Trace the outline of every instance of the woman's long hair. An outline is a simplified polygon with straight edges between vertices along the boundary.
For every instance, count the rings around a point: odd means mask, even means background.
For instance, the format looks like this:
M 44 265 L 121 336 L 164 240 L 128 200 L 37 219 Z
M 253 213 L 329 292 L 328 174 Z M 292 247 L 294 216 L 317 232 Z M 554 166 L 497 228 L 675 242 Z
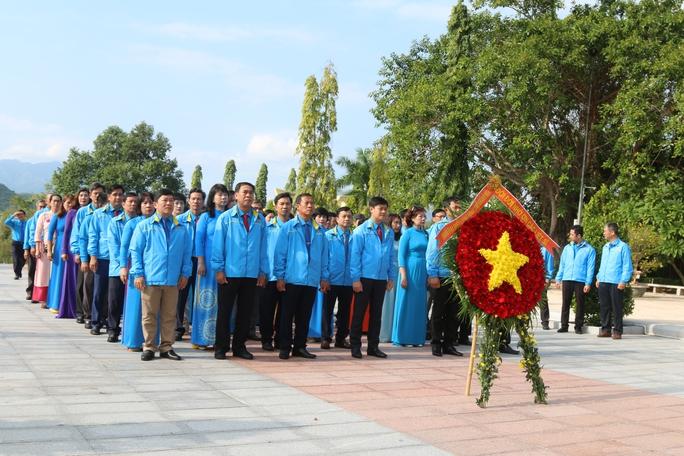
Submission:
M 226 186 L 222 184 L 214 184 L 209 191 L 207 197 L 206 204 L 207 212 L 209 213 L 209 217 L 214 218 L 215 214 L 216 206 L 214 202 L 214 198 L 215 194 L 221 192 L 229 194 L 228 190 Z

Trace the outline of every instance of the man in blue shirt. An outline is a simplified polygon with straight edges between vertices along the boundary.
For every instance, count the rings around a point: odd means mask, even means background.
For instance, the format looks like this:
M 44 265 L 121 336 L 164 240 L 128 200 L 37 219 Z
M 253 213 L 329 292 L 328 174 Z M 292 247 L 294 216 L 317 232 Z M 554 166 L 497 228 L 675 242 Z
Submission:
M 134 192 L 128 192 L 125 196 L 123 204 L 123 213 L 113 217 L 107 228 L 107 240 L 109 256 L 108 306 L 107 310 L 108 342 L 113 343 L 118 342 L 118 338 L 121 331 L 120 324 L 123 308 L 125 292 L 125 284 L 120 278 L 121 268 L 128 266 L 120 263 L 121 240 L 125 225 L 138 215 L 138 195 Z
M 282 309 L 279 331 L 280 343 L 279 359 L 289 359 L 291 350 L 292 356 L 312 359 L 317 357 L 306 349 L 306 343 L 312 311 L 318 289 L 325 293 L 329 291 L 328 246 L 324 229 L 311 219 L 315 203 L 311 194 L 303 193 L 295 198 L 297 215 L 282 227 L 279 234 L 274 255 L 274 274 L 277 280 L 277 290 L 283 293 L 281 301 Z M 293 342 L 292 331 L 293 320 L 296 328 Z
M 623 330 L 623 313 L 624 289 L 632 278 L 633 268 L 630 247 L 618 237 L 618 225 L 612 222 L 605 225 L 603 233 L 604 237 L 608 242 L 603 246 L 600 265 L 596 282 L 598 290 L 600 309 L 601 328 L 598 337 L 611 337 L 611 312 L 613 317 L 612 338 L 616 340 L 621 338 Z
M 438 246 L 437 236 L 449 222 L 443 216 L 428 230 L 428 245 L 426 251 L 426 259 L 428 282 L 430 289 L 430 294 L 433 300 L 431 322 L 431 338 L 432 354 L 439 357 L 443 354 L 458 356 L 464 356 L 453 345 L 457 343 L 460 323 L 458 316 L 460 301 L 458 296 L 447 282 L 452 272 L 445 266 L 441 251 Z
M 94 335 L 99 335 L 102 327 L 106 324 L 108 301 L 109 277 L 109 246 L 107 242 L 108 227 L 112 219 L 122 213 L 122 207 L 124 188 L 120 185 L 114 185 L 109 189 L 108 198 L 109 202 L 106 206 L 96 210 L 89 218 L 87 232 L 87 245 L 86 249 L 88 254 L 90 271 L 94 274 L 94 280 L 93 299 L 91 307 L 91 323 L 92 327 L 90 333 Z
M 256 286 L 264 287 L 269 269 L 268 265 L 266 231 L 266 223 L 264 217 L 257 211 L 252 209 L 255 189 L 253 183 L 241 182 L 236 185 L 235 194 L 237 204 L 220 215 L 216 223 L 212 248 L 211 260 L 218 286 L 218 306 L 216 324 L 215 350 L 214 355 L 216 359 L 226 359 L 226 353 L 230 344 L 229 328 L 233 305 L 237 305 L 236 321 L 232 344 L 233 356 L 245 359 L 253 359 L 253 355 L 245 347 L 249 331 L 252 308 L 255 304 Z
M 281 300 L 282 294 L 277 289 L 277 280 L 273 271 L 277 239 L 281 229 L 292 217 L 292 196 L 288 193 L 280 193 L 273 199 L 277 215 L 266 225 L 267 239 L 267 250 L 269 266 L 268 281 L 265 287 L 259 290 L 259 324 L 262 349 L 266 351 L 274 351 L 274 342 L 277 349 L 280 345 L 278 337 L 273 335 L 279 326 L 282 311 Z
M 198 260 L 195 249 L 195 239 L 196 227 L 203 209 L 206 196 L 205 192 L 199 188 L 192 188 L 189 193 L 189 210 L 176 217 L 178 221 L 187 231 L 192 243 L 192 273 L 189 279 L 187 286 L 179 291 L 175 340 L 180 341 L 185 332 L 184 319 L 186 315 L 186 308 L 189 298 L 192 304 L 192 297 L 189 292 L 194 292 L 195 283 Z M 192 316 L 192 308 L 190 305 L 187 311 L 187 315 Z
M 397 259 L 393 248 L 394 238 L 394 233 L 383 224 L 387 214 L 388 203 L 383 197 L 375 196 L 369 200 L 370 218 L 353 231 L 351 242 L 351 259 L 350 270 L 355 299 L 350 335 L 351 353 L 354 358 L 361 358 L 361 335 L 364 316 L 367 308 L 369 308 L 369 322 L 367 339 L 368 343 L 367 355 L 386 359 L 386 354 L 379 349 L 379 337 L 383 304 L 386 291 L 394 288 L 394 279 L 397 275 Z
M 42 199 L 36 202 L 36 211 L 32 217 L 26 222 L 24 237 L 24 258 L 28 264 L 28 285 L 26 289 L 26 300 L 30 300 L 34 303 L 38 302 L 32 300 L 32 295 L 34 284 L 34 279 L 36 267 L 35 252 L 35 238 L 34 240 L 37 218 L 44 212 L 48 210 L 46 200 Z M 48 194 L 49 198 L 52 195 Z
M 329 262 L 330 290 L 324 297 L 324 309 L 322 317 L 322 349 L 330 349 L 333 330 L 331 326 L 332 317 L 336 300 L 338 307 L 336 321 L 337 329 L 334 347 L 348 349 L 352 347 L 346 339 L 349 333 L 349 316 L 353 293 L 350 269 L 351 255 L 350 243 L 351 239 L 351 227 L 353 214 L 350 208 L 345 206 L 337 209 L 336 214 L 336 227 L 326 232 L 326 238 L 328 242 Z
M 575 224 L 570 230 L 568 238 L 570 242 L 562 251 L 558 272 L 555 280 L 557 289 L 562 286 L 561 328 L 557 331 L 561 333 L 568 332 L 569 322 L 569 312 L 573 295 L 576 303 L 574 329 L 576 334 L 581 334 L 584 323 L 584 310 L 585 296 L 590 290 L 594 277 L 596 254 L 594 248 L 583 239 L 583 227 Z
M 156 214 L 140 222 L 135 229 L 130 247 L 131 261 L 130 277 L 133 278 L 135 287 L 141 291 L 142 311 L 142 321 L 144 340 L 141 360 L 150 361 L 154 359 L 155 351 L 159 350 L 162 358 L 181 360 L 180 356 L 173 350 L 175 331 L 178 290 L 186 286 L 192 268 L 191 257 L 192 247 L 186 229 L 180 226 L 176 218 L 172 216 L 174 205 L 174 193 L 167 189 L 161 189 L 156 200 Z M 159 346 L 155 341 L 158 331 L 161 335 Z
M 101 184 L 96 182 L 91 185 L 89 192 L 89 203 L 83 204 L 84 200 L 81 196 L 81 192 L 79 190 L 79 202 L 80 206 L 74 219 L 69 241 L 70 248 L 71 252 L 74 256 L 74 260 L 79 266 L 77 281 L 76 323 L 80 324 L 85 324 L 86 329 L 92 329 L 90 320 L 94 283 L 94 274 L 90 271 L 89 264 L 89 258 L 87 254 L 87 228 L 88 224 L 86 221 L 93 214 L 95 210 L 105 204 L 101 200 L 106 188 Z M 83 232 L 83 240 L 81 235 Z
M 15 275 L 14 281 L 22 278 L 22 272 L 25 262 L 23 252 L 24 238 L 26 226 L 26 214 L 24 210 L 19 210 L 8 216 L 4 223 L 11 231 L 12 247 L 13 268 Z

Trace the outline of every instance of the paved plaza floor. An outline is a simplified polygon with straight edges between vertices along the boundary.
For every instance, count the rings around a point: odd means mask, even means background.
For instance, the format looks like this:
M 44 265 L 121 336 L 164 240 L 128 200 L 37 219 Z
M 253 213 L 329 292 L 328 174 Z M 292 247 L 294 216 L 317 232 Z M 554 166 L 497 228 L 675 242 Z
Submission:
M 9 266 L 1 265 L 0 278 L 0 455 L 150 454 L 154 455 L 345 454 L 429 455 L 434 454 L 481 455 L 684 455 L 684 340 L 649 336 L 625 336 L 622 340 L 598 339 L 593 335 L 558 334 L 554 331 L 536 331 L 545 369 L 542 374 L 549 388 L 549 405 L 533 405 L 533 397 L 514 356 L 505 355 L 488 409 L 480 409 L 473 403 L 478 390 L 476 377 L 472 397 L 463 396 L 467 358 L 435 357 L 425 348 L 384 347 L 390 358 L 353 360 L 346 351 L 311 349 L 320 356 L 317 360 L 281 359 L 252 345 L 255 361 L 214 360 L 209 352 L 192 350 L 187 342 L 178 343 L 175 350 L 185 358 L 180 362 L 159 359 L 146 363 L 117 344 L 108 344 L 105 336 L 93 336 L 72 320 L 62 320 L 24 300 L 25 281 L 13 281 Z M 552 317 L 558 306 L 552 293 Z M 667 321 L 678 321 L 681 317 L 674 315 Z

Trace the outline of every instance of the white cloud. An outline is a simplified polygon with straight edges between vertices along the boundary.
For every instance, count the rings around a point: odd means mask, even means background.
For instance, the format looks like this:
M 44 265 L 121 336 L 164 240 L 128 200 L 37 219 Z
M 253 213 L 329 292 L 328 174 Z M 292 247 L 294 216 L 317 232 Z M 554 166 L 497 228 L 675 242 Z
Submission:
M 395 0 L 355 0 L 353 3 L 356 7 L 368 10 L 384 10 L 392 12 L 402 18 L 412 20 L 433 21 L 446 24 L 448 20 L 454 1 L 423 1 L 419 2 L 415 1 Z
M 296 133 L 284 131 L 273 133 L 259 133 L 252 135 L 247 146 L 245 159 L 250 159 L 261 160 L 270 163 L 276 163 L 291 162 L 296 160 L 295 151 L 297 144 L 297 140 Z
M 258 72 L 241 62 L 223 57 L 209 52 L 170 47 L 149 45 L 132 46 L 131 53 L 134 64 L 151 64 L 187 72 L 217 75 L 225 80 L 227 86 L 234 90 L 247 101 L 254 102 L 259 102 L 285 96 L 298 95 L 303 91 L 301 84 L 295 85 L 276 75 Z
M 62 126 L 51 123 L 41 123 L 28 119 L 0 113 L 0 159 L 13 159 L 32 162 L 42 162 L 58 160 L 62 160 L 66 158 L 71 147 L 86 147 L 87 142 L 64 133 Z
M 60 131 L 61 127 L 55 124 L 39 124 L 27 119 L 20 118 L 0 113 L 0 131 L 20 133 L 24 132 L 41 133 L 54 133 Z
M 178 39 L 212 42 L 230 42 L 262 39 L 276 41 L 301 42 L 306 43 L 314 41 L 314 37 L 309 32 L 294 28 L 277 28 L 249 27 L 230 25 L 221 27 L 199 24 L 194 24 L 178 22 L 164 24 L 140 26 L 144 30 L 157 34 Z

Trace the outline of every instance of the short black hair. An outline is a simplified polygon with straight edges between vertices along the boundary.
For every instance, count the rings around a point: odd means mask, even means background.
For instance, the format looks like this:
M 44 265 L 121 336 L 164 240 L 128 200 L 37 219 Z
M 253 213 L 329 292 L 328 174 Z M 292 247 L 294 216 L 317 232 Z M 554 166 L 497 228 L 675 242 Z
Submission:
M 105 191 L 105 189 L 104 185 L 98 182 L 95 182 L 91 184 L 89 192 L 91 192 L 99 188 Z
M 612 231 L 616 236 L 619 235 L 619 228 L 616 222 L 607 222 L 605 226 L 608 230 Z
M 436 214 L 440 213 L 442 213 L 446 214 L 446 213 L 445 209 L 441 208 L 437 208 L 432 211 L 432 214 L 433 218 Z
M 186 201 L 186 196 L 181 193 L 175 193 L 173 194 L 174 198 L 174 201 L 179 200 L 183 202 L 185 205 Z
M 133 191 L 128 191 L 130 192 L 125 193 L 124 197 L 124 201 L 128 200 L 127 199 L 132 197 L 137 199 L 138 198 L 138 194 L 137 193 Z
M 90 193 L 90 190 L 86 187 L 82 187 L 77 191 L 76 195 L 78 195 L 83 192 L 88 193 Z
M 409 209 L 402 209 L 399 213 L 400 218 L 403 220 L 406 214 L 408 213 Z
M 352 216 L 353 220 L 358 221 L 364 222 L 366 220 L 366 216 L 362 214 L 356 214 Z
M 117 190 L 121 190 L 122 193 L 125 193 L 125 189 L 122 185 L 118 184 L 113 184 L 115 185 L 112 185 L 107 193 L 110 194 Z
M 149 199 L 153 202 L 155 201 L 155 197 L 154 193 L 146 191 L 142 192 L 139 194 L 140 199 L 141 204 L 145 199 Z
M 335 216 L 339 216 L 341 212 L 351 212 L 353 217 L 353 212 L 351 208 L 347 206 L 343 206 L 338 208 L 335 213 Z
M 266 209 L 264 212 L 264 216 L 271 215 L 275 215 L 275 211 L 274 211 L 270 209 Z
M 277 205 L 279 200 L 285 198 L 289 199 L 289 200 L 292 205 L 292 197 L 290 193 L 288 192 L 284 192 L 276 195 L 273 201 L 275 206 L 276 205 Z
M 252 191 L 255 191 L 255 185 L 249 182 L 238 182 L 235 186 L 235 193 L 238 193 L 240 190 L 242 186 L 247 186 L 251 187 Z
M 20 209 L 16 212 L 20 212 L 24 214 L 25 216 L 26 214 L 26 212 L 22 209 Z
M 165 196 L 174 196 L 174 192 L 166 188 L 164 188 L 158 191 L 157 197 L 155 201 L 158 201 L 160 197 Z
M 571 230 L 574 231 L 575 234 L 580 236 L 583 237 L 583 228 L 581 225 L 577 224 L 571 227 Z
M 455 202 L 459 204 L 460 205 L 462 205 L 462 202 L 455 196 L 450 196 L 446 198 L 443 203 L 443 207 L 447 207 L 451 204 L 449 203 Z
M 197 188 L 192 188 L 188 193 L 188 197 L 189 197 L 194 193 L 199 193 L 202 195 L 202 199 L 203 201 L 206 197 L 206 193 L 200 188 L 199 188 L 195 187 Z
M 323 207 L 317 207 L 312 214 L 314 218 L 320 216 L 328 217 L 329 216 L 329 212 Z
M 298 205 L 304 197 L 309 197 L 313 199 L 313 195 L 309 193 L 301 193 L 296 197 L 295 202 L 295 204 Z
M 380 196 L 374 196 L 370 198 L 368 203 L 369 207 L 373 208 L 380 205 L 384 205 L 389 207 L 389 205 L 388 201 L 384 198 Z

